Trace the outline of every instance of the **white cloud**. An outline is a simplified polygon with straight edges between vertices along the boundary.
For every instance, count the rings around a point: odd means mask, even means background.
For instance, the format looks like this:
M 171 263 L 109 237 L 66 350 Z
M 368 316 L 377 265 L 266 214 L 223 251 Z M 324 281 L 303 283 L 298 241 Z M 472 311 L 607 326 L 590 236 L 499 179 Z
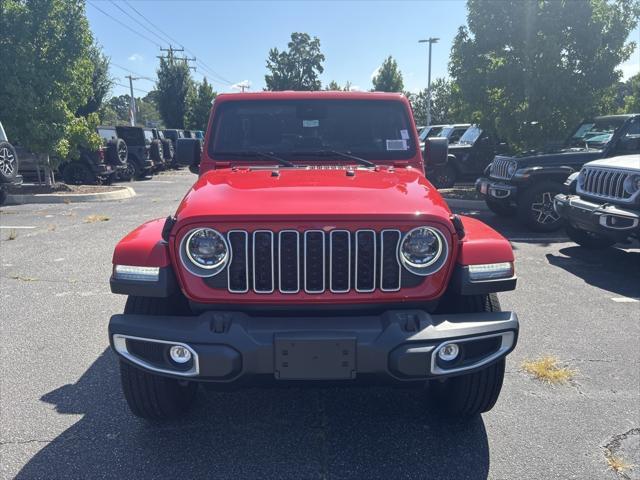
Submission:
M 243 90 L 250 89 L 252 83 L 248 80 L 244 80 L 235 84 L 231 85 L 231 89 L 236 90 Z
M 351 85 L 349 91 L 362 91 L 362 88 L 360 86 L 356 85 Z
M 381 67 L 377 67 L 372 73 L 370 78 L 371 78 L 372 82 L 375 76 L 376 77 L 378 75 L 380 68 Z
M 137 53 L 134 53 L 128 57 L 128 60 L 134 62 L 140 61 L 143 60 L 143 56 L 141 54 Z

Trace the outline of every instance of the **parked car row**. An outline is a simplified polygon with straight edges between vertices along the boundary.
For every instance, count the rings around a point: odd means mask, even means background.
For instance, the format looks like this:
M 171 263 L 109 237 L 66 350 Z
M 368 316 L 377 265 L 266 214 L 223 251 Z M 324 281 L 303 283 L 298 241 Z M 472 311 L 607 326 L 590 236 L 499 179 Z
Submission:
M 141 179 L 161 170 L 180 167 L 179 157 L 192 156 L 194 145 L 202 147 L 203 132 L 194 130 L 146 128 L 135 126 L 99 126 L 96 130 L 102 141 L 101 146 L 94 150 L 82 147 L 73 160 L 65 162 L 56 162 L 58 175 L 68 184 L 107 184 L 117 180 L 128 181 Z M 39 180 L 44 167 L 39 157 L 21 146 L 9 144 L 0 124 L 0 171 L 8 172 L 0 175 L 0 182 L 4 198 L 7 185 L 21 181 L 22 177 L 17 175 L 18 169 L 25 179 Z

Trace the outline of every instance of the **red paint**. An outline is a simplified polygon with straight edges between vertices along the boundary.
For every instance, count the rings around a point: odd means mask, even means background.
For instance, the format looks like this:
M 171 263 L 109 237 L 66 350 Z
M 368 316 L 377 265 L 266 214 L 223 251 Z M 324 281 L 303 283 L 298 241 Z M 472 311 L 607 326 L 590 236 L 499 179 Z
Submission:
M 164 219 L 148 222 L 129 234 L 117 245 L 113 259 L 114 264 L 164 267 L 172 264 L 182 290 L 189 299 L 200 303 L 307 304 L 347 304 L 422 301 L 438 298 L 445 292 L 455 263 L 464 265 L 513 261 L 513 253 L 509 242 L 491 228 L 472 218 L 461 217 L 467 234 L 461 243 L 450 220 L 451 212 L 437 191 L 424 177 L 420 150 L 416 144 L 416 157 L 406 162 L 381 162 L 375 170 L 356 169 L 354 176 L 347 176 L 345 168 L 329 169 L 315 168 L 279 169 L 279 175 L 272 175 L 272 169 L 257 168 L 265 161 L 252 162 L 257 166 L 231 167 L 239 164 L 229 159 L 215 159 L 207 157 L 209 134 L 205 140 L 200 176 L 181 202 L 176 214 L 177 221 L 166 244 L 161 237 Z M 224 233 L 232 229 L 254 230 L 311 229 L 398 229 L 404 232 L 421 225 L 435 226 L 443 232 L 449 246 L 449 260 L 439 272 L 425 278 L 419 286 L 393 292 L 345 293 L 299 294 L 258 294 L 252 293 L 234 294 L 207 286 L 202 278 L 192 275 L 181 266 L 177 253 L 179 243 L 186 233 L 196 226 L 210 226 Z M 335 92 L 270 92 L 221 95 L 216 99 L 210 121 L 220 103 L 237 100 L 323 98 L 344 98 L 403 102 L 410 116 L 409 104 L 402 95 L 387 93 Z M 316 159 L 313 164 L 331 164 L 325 159 Z M 414 139 L 419 139 L 414 125 Z
M 118 243 L 113 254 L 113 264 L 140 266 L 163 267 L 170 265 L 170 260 L 168 244 L 162 240 L 161 234 L 166 219 L 156 219 L 143 224 L 131 232 Z
M 466 235 L 460 246 L 460 252 L 457 259 L 457 263 L 461 265 L 486 264 L 492 263 L 511 262 L 515 261 L 512 248 L 509 242 L 500 234 L 490 227 L 476 219 L 464 216 L 460 216 L 464 226 Z

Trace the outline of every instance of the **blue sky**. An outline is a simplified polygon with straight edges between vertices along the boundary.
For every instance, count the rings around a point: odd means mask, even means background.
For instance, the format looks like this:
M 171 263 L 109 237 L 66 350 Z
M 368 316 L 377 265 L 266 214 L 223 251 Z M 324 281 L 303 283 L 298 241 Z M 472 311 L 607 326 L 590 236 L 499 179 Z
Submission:
M 238 91 L 231 86 L 248 80 L 254 92 L 264 87 L 265 63 L 270 47 L 285 48 L 292 31 L 306 32 L 321 39 L 321 49 L 325 56 L 323 85 L 334 79 L 342 86 L 346 81 L 363 90 L 371 89 L 371 75 L 389 54 L 396 59 L 403 74 L 406 89 L 414 92 L 427 86 L 427 45 L 418 43 L 419 39 L 433 36 L 442 39 L 433 47 L 432 78 L 446 76 L 450 47 L 458 28 L 466 22 L 465 0 L 397 1 L 235 1 L 163 1 L 117 0 L 116 5 L 107 0 L 88 0 L 87 13 L 93 33 L 112 62 L 111 73 L 117 83 L 111 94 L 128 93 L 127 69 L 139 76 L 154 78 L 160 52 L 159 45 L 166 48 L 170 42 L 184 46 L 198 61 L 194 78 L 200 81 L 205 74 L 217 91 Z M 626 78 L 640 71 L 640 49 L 621 67 Z M 137 96 L 153 88 L 153 82 L 143 79 L 135 82 Z M 640 28 L 631 33 L 630 39 L 640 40 Z M 122 22 L 146 37 L 142 38 L 117 22 Z M 100 12 L 98 8 L 110 15 L 113 19 Z

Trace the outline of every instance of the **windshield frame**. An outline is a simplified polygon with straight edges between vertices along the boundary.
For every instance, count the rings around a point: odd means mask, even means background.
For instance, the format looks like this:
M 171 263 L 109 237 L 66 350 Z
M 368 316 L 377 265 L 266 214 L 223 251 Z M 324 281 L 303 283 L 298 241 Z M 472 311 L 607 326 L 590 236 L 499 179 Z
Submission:
M 309 147 L 310 151 L 335 149 L 364 159 L 375 163 L 379 162 L 383 163 L 387 162 L 404 161 L 415 159 L 420 150 L 417 146 L 417 135 L 412 116 L 402 101 L 385 99 L 339 98 L 299 98 L 293 97 L 284 99 L 272 98 L 258 99 L 236 99 L 223 102 L 217 102 L 213 114 L 213 118 L 208 130 L 207 147 L 207 155 L 213 161 L 229 161 L 229 157 L 224 155 L 230 150 L 223 151 L 214 149 L 216 133 L 223 118 L 225 110 L 243 104 L 249 104 L 264 105 L 269 104 L 278 105 L 287 104 L 300 105 L 317 104 L 317 105 L 342 103 L 365 104 L 390 104 L 405 118 L 407 131 L 406 150 L 391 150 L 378 152 L 353 150 L 336 148 L 329 145 L 320 148 L 316 146 Z M 298 152 L 305 149 L 297 146 L 290 151 L 286 150 L 268 149 L 268 153 L 282 157 L 293 162 L 307 163 L 323 161 L 340 162 L 345 162 L 347 158 L 330 158 L 323 156 L 315 160 L 311 160 L 309 155 L 297 155 L 291 153 Z M 258 163 L 264 163 L 264 160 L 257 160 Z

